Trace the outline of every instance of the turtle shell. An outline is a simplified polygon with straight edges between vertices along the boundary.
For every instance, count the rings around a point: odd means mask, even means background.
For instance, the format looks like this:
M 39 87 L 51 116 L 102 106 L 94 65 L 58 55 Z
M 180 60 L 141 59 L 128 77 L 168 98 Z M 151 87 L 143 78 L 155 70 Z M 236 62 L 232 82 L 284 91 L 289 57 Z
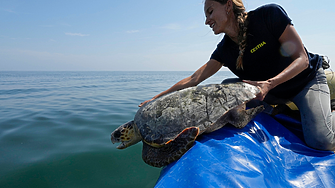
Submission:
M 259 91 L 257 87 L 251 85 L 246 83 L 238 82 L 239 83 L 221 84 L 215 84 L 191 87 L 168 94 L 150 102 L 140 108 L 136 114 L 134 120 L 141 135 L 144 142 L 152 146 L 157 147 L 161 146 L 174 139 L 185 129 L 191 127 L 199 127 L 201 134 L 227 112 L 237 106 L 254 98 Z

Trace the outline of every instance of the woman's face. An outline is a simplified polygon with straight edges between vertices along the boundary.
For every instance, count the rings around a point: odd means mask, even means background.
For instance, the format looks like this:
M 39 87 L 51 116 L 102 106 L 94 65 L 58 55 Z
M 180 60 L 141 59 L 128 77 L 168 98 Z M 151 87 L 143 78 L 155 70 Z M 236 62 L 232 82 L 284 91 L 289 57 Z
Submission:
M 206 0 L 204 6 L 204 10 L 206 18 L 205 24 L 210 26 L 215 34 L 225 33 L 226 28 L 227 26 L 228 17 L 227 16 L 227 2 L 224 6 L 220 3 L 212 0 Z

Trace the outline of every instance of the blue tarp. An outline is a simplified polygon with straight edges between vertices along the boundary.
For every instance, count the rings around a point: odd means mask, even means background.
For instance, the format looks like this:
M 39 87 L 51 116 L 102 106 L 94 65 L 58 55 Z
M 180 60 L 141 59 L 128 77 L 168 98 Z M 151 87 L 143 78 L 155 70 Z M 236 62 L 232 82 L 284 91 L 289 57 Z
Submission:
M 157 182 L 155 187 L 177 188 L 178 187 L 207 188 L 211 187 L 215 188 L 220 187 L 254 187 L 258 188 L 267 187 L 335 187 L 335 157 L 334 152 L 315 150 L 306 146 L 303 140 L 299 122 L 286 116 L 282 115 L 276 116 L 276 120 L 267 114 L 261 113 L 243 129 L 237 129 L 231 126 L 226 126 L 219 130 L 208 134 L 204 134 L 199 137 L 194 145 L 182 158 L 162 169 L 160 177 Z

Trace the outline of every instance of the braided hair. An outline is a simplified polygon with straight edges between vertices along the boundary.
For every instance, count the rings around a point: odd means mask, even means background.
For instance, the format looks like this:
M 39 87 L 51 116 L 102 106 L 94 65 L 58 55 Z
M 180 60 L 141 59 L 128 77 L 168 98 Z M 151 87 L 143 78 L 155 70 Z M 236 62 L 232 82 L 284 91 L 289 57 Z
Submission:
M 234 14 L 239 27 L 238 38 L 239 51 L 239 55 L 236 61 L 236 68 L 239 69 L 243 69 L 243 60 L 244 52 L 246 47 L 247 33 L 248 19 L 247 21 L 248 15 L 245 8 L 243 3 L 242 0 L 232 0 L 233 6 L 233 12 Z M 222 4 L 226 4 L 228 0 L 212 0 Z

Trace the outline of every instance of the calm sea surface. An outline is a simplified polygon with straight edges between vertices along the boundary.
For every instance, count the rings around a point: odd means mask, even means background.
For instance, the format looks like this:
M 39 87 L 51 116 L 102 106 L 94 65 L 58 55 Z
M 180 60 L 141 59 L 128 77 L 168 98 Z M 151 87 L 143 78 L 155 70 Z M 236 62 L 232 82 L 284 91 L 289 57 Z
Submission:
M 161 169 L 152 167 L 144 163 L 141 158 L 141 143 L 124 150 L 117 150 L 110 140 L 110 133 L 121 124 L 133 119 L 139 104 L 171 86 L 181 79 L 192 74 L 192 72 L 0 72 L 0 187 L 31 187 L 35 188 L 42 187 L 97 187 L 101 188 L 106 187 L 121 188 L 132 187 L 153 187 L 159 176 Z M 225 78 L 234 76 L 229 72 L 221 71 L 201 84 L 219 83 Z

